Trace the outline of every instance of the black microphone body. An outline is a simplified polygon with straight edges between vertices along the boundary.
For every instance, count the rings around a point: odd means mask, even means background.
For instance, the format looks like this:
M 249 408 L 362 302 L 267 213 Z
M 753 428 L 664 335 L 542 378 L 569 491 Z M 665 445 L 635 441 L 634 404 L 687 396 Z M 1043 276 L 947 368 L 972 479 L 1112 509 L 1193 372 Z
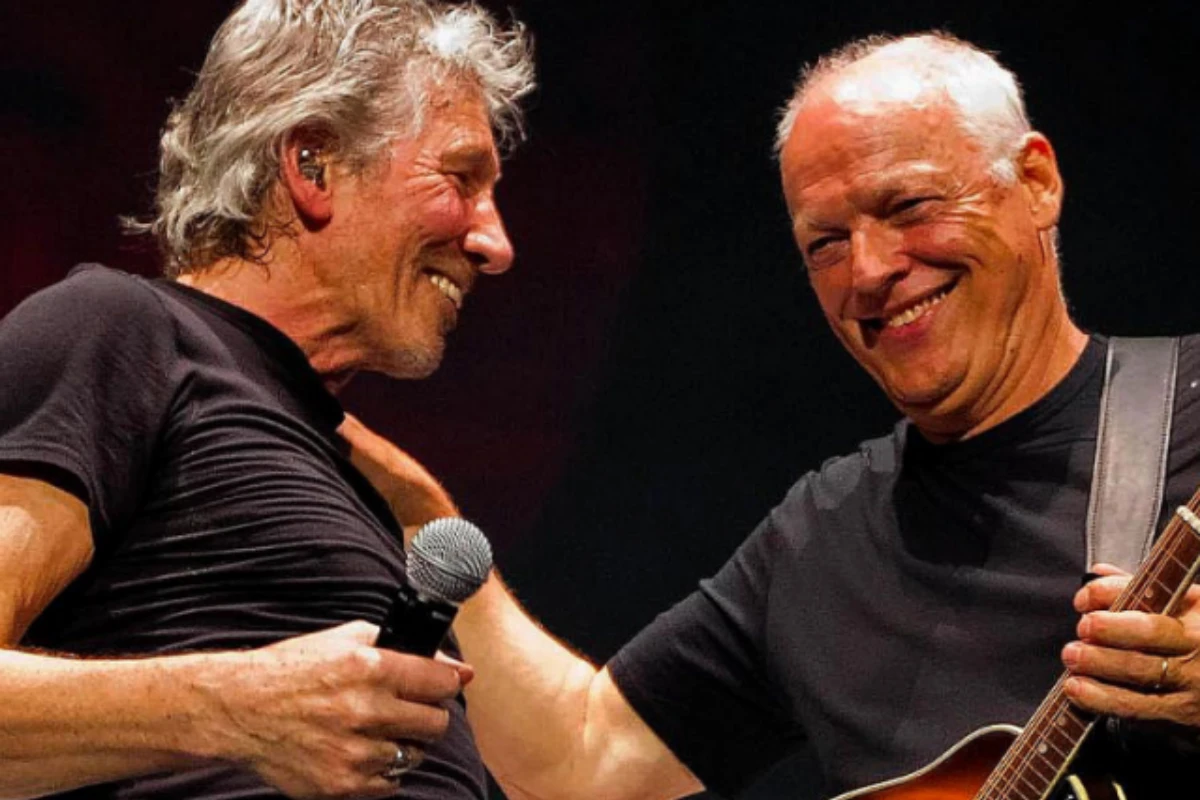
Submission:
M 458 608 L 455 604 L 425 596 L 406 583 L 402 584 L 387 618 L 382 625 L 376 646 L 431 658 L 441 646 L 449 631 Z
M 397 591 L 395 601 L 382 625 L 376 646 L 427 657 L 435 654 L 448 634 L 460 604 L 477 591 L 486 580 L 492 566 L 492 551 L 486 538 L 476 526 L 460 518 L 440 518 L 423 525 L 413 539 L 407 554 L 406 577 Z

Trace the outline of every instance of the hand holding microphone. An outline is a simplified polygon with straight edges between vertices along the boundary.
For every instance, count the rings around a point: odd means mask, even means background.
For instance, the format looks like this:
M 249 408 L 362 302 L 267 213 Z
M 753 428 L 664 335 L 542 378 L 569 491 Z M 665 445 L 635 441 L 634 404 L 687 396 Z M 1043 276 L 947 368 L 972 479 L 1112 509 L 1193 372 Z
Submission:
M 427 523 L 418 530 L 408 550 L 407 579 L 399 589 L 393 606 L 381 628 L 375 646 L 432 658 L 447 636 L 459 606 L 484 584 L 492 567 L 492 552 L 488 540 L 474 524 L 460 518 L 440 518 Z M 423 756 L 419 748 L 407 743 L 398 743 L 394 761 L 383 775 L 395 782 L 420 763 Z

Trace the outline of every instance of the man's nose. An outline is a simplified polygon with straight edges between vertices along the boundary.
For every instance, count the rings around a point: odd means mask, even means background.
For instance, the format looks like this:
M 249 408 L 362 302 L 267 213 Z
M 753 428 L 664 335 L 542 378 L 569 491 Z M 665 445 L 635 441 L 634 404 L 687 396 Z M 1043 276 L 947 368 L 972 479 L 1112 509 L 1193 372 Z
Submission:
M 501 274 L 511 267 L 514 256 L 513 247 L 505 230 L 503 221 L 493 198 L 490 194 L 479 198 L 473 211 L 474 218 L 465 238 L 464 248 L 471 256 L 481 272 L 488 274 Z
M 887 229 L 878 225 L 872 225 L 851 233 L 851 279 L 853 288 L 857 293 L 869 295 L 885 291 L 910 271 L 910 261 L 903 253 L 901 232 Z

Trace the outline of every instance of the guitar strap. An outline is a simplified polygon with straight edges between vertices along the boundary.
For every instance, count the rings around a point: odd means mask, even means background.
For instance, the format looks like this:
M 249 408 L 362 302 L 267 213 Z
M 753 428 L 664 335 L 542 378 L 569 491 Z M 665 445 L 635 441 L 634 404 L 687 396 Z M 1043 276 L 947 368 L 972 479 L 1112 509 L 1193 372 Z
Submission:
M 1114 338 L 1109 339 L 1087 522 L 1087 570 L 1095 563 L 1109 563 L 1132 573 L 1150 552 L 1155 537 L 1164 488 L 1176 381 L 1178 338 Z

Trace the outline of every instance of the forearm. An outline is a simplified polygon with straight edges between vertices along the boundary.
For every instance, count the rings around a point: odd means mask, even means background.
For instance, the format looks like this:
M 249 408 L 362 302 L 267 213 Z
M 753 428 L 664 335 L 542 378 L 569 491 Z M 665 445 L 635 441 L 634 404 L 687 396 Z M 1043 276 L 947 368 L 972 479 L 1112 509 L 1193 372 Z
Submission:
M 468 712 L 475 735 L 489 768 L 510 795 L 543 798 L 555 797 L 558 787 L 568 796 L 573 772 L 582 768 L 583 733 L 586 723 L 588 692 L 598 670 L 552 638 L 521 611 L 494 573 L 478 594 L 464 605 L 455 622 L 455 632 L 466 661 L 480 665 L 475 678 L 467 688 Z
M 205 692 L 197 688 L 218 664 L 221 657 L 189 656 L 135 660 L 83 660 L 6 650 L 0 651 L 0 797 L 31 797 L 55 791 L 196 764 L 220 753 L 216 738 L 201 720 L 214 718 L 213 704 L 205 699 Z
M 495 575 L 465 606 L 456 620 L 455 631 L 464 656 L 479 667 L 475 678 L 467 688 L 468 712 L 483 758 L 510 798 L 517 800 L 573 800 L 580 797 L 603 797 L 607 800 L 649 800 L 678 797 L 703 788 L 627 705 L 608 675 L 574 653 L 543 630 L 524 613 Z

